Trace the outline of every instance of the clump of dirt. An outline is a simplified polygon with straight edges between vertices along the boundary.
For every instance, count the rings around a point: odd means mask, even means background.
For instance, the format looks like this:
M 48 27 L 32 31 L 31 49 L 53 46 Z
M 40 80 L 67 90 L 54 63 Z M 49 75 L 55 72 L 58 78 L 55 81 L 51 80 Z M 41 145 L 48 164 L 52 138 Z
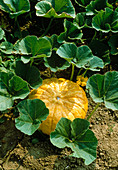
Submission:
M 31 136 L 25 135 L 15 128 L 14 121 L 9 120 L 0 125 L 0 169 L 3 170 L 40 170 L 78 170 L 110 170 L 108 169 L 116 170 L 118 166 L 118 161 L 117 163 L 118 157 L 118 123 L 117 125 L 118 117 L 118 111 L 112 112 L 114 111 L 107 109 L 102 103 L 93 116 L 90 121 L 91 123 L 90 128 L 95 134 L 98 140 L 97 155 L 97 159 L 93 163 L 88 166 L 85 165 L 83 160 L 75 158 L 69 156 L 71 152 L 70 148 L 61 149 L 57 148 L 51 144 L 48 136 L 42 134 L 38 131 Z M 89 108 L 88 115 L 92 111 L 96 104 L 89 97 Z

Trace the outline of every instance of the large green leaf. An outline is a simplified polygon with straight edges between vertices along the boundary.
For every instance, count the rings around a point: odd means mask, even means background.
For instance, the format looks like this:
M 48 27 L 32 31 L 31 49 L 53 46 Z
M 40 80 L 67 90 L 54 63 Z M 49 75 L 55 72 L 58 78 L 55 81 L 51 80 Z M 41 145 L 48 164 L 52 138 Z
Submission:
M 57 49 L 59 48 L 60 44 L 57 40 L 58 36 L 54 34 L 50 37 L 46 37 L 45 35 L 45 38 L 49 40 L 52 46 L 52 53 L 50 57 L 49 58 L 45 57 L 44 58 L 44 62 L 45 60 L 44 64 L 45 66 L 50 68 L 51 70 L 51 71 L 55 72 L 59 70 L 63 70 L 70 66 L 70 65 L 66 60 L 62 58 L 57 54 L 56 53 Z
M 108 43 L 111 48 L 111 54 L 113 55 L 117 55 L 118 53 L 118 34 L 114 34 L 116 35 L 112 35 L 109 40 Z
M 97 56 L 103 60 L 105 65 L 109 64 L 110 62 L 110 55 L 109 46 L 106 44 L 98 40 L 92 40 L 94 41 L 90 42 L 89 46 L 93 53 L 93 54 Z
M 20 102 L 17 106 L 18 109 L 20 113 L 20 116 L 19 117 L 15 119 L 15 124 L 16 128 L 20 130 L 22 132 L 28 135 L 32 135 L 39 127 L 39 126 L 41 123 L 41 121 L 45 120 L 49 114 L 49 110 L 46 107 L 44 102 L 39 99 L 32 99 L 34 100 L 26 99 L 28 100 L 24 100 Z
M 89 64 L 86 64 L 84 68 L 87 69 L 88 68 L 93 71 L 100 71 L 100 68 L 104 68 L 104 64 L 103 60 L 96 56 L 92 56 L 94 57 L 87 63 Z
M 40 73 L 37 67 L 33 66 L 30 66 L 30 64 L 24 64 L 24 63 L 20 61 L 16 61 L 15 64 L 15 69 L 14 67 L 15 71 L 16 75 L 17 75 L 23 79 L 23 80 L 27 81 L 30 85 L 31 87 L 36 89 L 42 84 L 42 80 L 40 76 Z
M 95 102 L 104 102 L 106 107 L 114 110 L 118 110 L 118 72 L 116 71 L 111 71 L 113 72 L 108 72 L 104 75 L 96 74 L 90 77 L 87 82 L 86 88 L 88 89 L 91 96 Z
M 13 103 L 12 97 L 11 96 L 8 92 L 5 85 L 2 81 L 0 77 L 0 111 L 6 110 L 8 108 L 12 107 Z
M 80 6 L 85 7 L 92 1 L 90 0 L 75 0 L 75 2 Z
M 13 44 L 7 41 L 5 41 L 1 43 L 0 47 L 0 51 L 1 51 L 6 54 L 12 54 L 13 50 Z
M 79 29 L 80 27 L 80 29 L 85 27 L 86 28 L 87 27 L 88 29 L 88 27 L 91 28 L 92 28 L 92 23 L 91 25 L 92 21 L 92 16 L 90 15 L 86 15 L 86 12 L 80 12 L 82 13 L 78 13 L 75 18 L 73 22 L 73 24 L 77 26 Z
M 58 36 L 58 42 L 60 43 L 65 42 L 71 40 L 77 39 L 81 39 L 83 34 L 81 30 L 70 21 L 69 21 L 65 19 L 64 22 L 64 29 L 65 31 Z
M 51 53 L 51 45 L 49 41 L 47 39 L 43 38 L 38 38 L 35 36 L 29 36 L 31 35 L 28 36 L 23 39 L 17 44 L 17 48 L 18 48 L 20 53 L 26 55 L 32 55 L 32 57 L 50 57 Z
M 59 70 L 63 70 L 70 66 L 69 62 L 62 58 L 57 54 L 56 55 L 56 51 L 52 51 L 52 53 L 51 57 L 47 58 L 45 57 L 44 59 L 45 63 L 44 61 L 45 66 L 50 68 L 51 70 L 51 71 L 55 72 Z
M 85 164 L 87 165 L 93 162 L 96 158 L 96 154 L 97 140 L 92 131 L 88 129 L 90 124 L 87 120 L 82 119 L 78 118 L 74 119 L 73 122 L 72 122 L 66 118 L 61 118 L 59 122 L 57 124 L 55 131 L 51 133 L 50 138 L 52 144 L 60 148 L 69 147 L 72 149 L 73 153 L 74 154 L 70 155 L 78 158 L 82 158 L 85 160 Z
M 72 63 L 77 66 L 76 67 L 81 68 L 85 68 L 95 71 L 97 70 L 95 69 L 99 70 L 96 68 L 100 67 L 98 68 L 103 68 L 104 65 L 102 60 L 99 58 L 93 55 L 91 50 L 88 46 L 84 45 L 81 46 L 77 48 L 77 46 L 72 43 L 67 43 L 69 44 L 65 44 L 61 45 L 57 51 L 57 54 L 61 57 L 68 61 L 68 62 Z M 96 59 L 99 62 L 95 62 Z
M 0 40 L 2 40 L 5 34 L 5 33 L 2 29 L 1 27 L 0 30 Z
M 69 62 L 71 63 L 76 56 L 77 54 L 77 46 L 75 44 L 71 43 L 66 43 L 68 44 L 64 44 L 60 46 L 56 53 L 61 57 L 65 59 Z
M 59 35 L 53 34 L 51 37 L 47 36 L 43 37 L 46 39 L 51 43 L 52 49 L 52 50 L 56 50 L 55 51 L 59 48 L 60 44 L 57 40 L 58 36 Z
M 12 77 L 9 81 L 9 88 L 8 88 L 10 92 L 12 95 L 13 100 L 18 99 L 23 99 L 28 95 L 30 91 L 28 85 L 28 83 L 18 76 L 17 77 L 16 75 Z
M 30 11 L 30 4 L 29 0 L 1 0 L 0 2 L 1 10 L 2 10 L 10 14 L 10 17 L 13 18 L 18 16 L 26 12 Z
M 94 14 L 101 10 L 102 9 L 103 9 L 107 7 L 107 3 L 109 3 L 107 1 L 109 0 L 94 0 L 92 1 L 91 1 L 89 5 L 88 4 L 86 8 L 87 14 L 87 15 L 90 14 Z
M 114 32 L 114 33 L 118 32 L 118 12 L 111 10 L 113 9 L 107 8 L 106 7 L 105 11 L 101 10 L 98 14 L 93 17 L 92 23 L 93 29 L 94 27 L 97 31 L 101 31 L 106 33 L 110 31 Z
M 101 60 L 101 59 L 97 57 L 93 56 L 91 49 L 87 46 L 85 45 L 82 46 L 78 47 L 78 51 L 76 59 L 73 61 L 75 62 L 77 67 L 81 68 L 82 67 L 87 68 L 91 70 L 91 69 L 94 70 L 94 68 L 100 67 L 100 68 L 104 66 L 99 63 L 100 62 L 103 62 L 99 60 Z M 93 64 L 94 59 L 98 61 L 100 61 L 97 63 L 94 62 Z
M 13 74 L 12 72 L 8 71 L 4 72 L 6 71 L 1 71 L 0 74 L 0 111 L 6 110 L 7 109 L 13 106 L 14 100 L 17 99 L 24 99 L 29 93 L 30 92 L 27 82 L 22 79 L 19 77 Z
M 75 18 L 73 22 L 73 23 L 79 27 L 80 28 L 81 28 L 85 27 L 86 23 L 85 15 L 82 13 L 78 13 Z
M 49 18 L 53 17 L 56 18 L 74 18 L 75 16 L 75 10 L 70 0 L 44 0 L 42 1 L 37 3 L 35 7 L 36 9 L 36 14 L 37 16 L 41 16 Z

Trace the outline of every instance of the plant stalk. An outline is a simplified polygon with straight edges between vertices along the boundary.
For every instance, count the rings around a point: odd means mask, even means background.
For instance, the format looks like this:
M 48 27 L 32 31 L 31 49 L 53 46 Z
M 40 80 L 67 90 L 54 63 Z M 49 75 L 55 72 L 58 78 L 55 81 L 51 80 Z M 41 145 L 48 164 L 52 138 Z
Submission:
M 72 62 L 72 68 L 70 80 L 72 81 L 74 74 L 74 64 Z
M 84 78 L 84 76 L 88 70 L 87 68 L 82 75 Z
M 80 74 L 83 68 L 81 68 L 78 73 L 77 75 L 81 75 Z
M 94 109 L 87 118 L 88 121 L 97 109 L 99 107 L 100 103 L 98 103 Z
M 91 41 L 91 42 L 96 38 L 97 32 L 95 29 L 95 33 Z
M 45 36 L 49 30 L 51 25 L 54 18 L 52 17 L 48 26 L 44 33 L 39 37 L 41 37 Z

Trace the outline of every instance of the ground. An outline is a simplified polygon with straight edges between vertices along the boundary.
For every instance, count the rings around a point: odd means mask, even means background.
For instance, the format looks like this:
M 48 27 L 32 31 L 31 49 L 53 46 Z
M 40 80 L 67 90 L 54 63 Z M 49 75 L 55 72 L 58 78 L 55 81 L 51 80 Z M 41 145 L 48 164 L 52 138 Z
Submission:
M 91 123 L 90 128 L 95 134 L 98 140 L 97 155 L 97 159 L 93 163 L 88 166 L 84 165 L 83 160 L 71 157 L 69 155 L 71 151 L 69 148 L 59 149 L 53 146 L 50 142 L 49 137 L 42 134 L 37 131 L 33 136 L 29 136 L 25 135 L 15 128 L 15 124 L 13 120 L 9 120 L 1 124 L 0 125 L 0 169 L 3 170 L 61 170 L 99 170 L 116 170 L 118 167 L 118 124 L 117 125 L 118 112 L 110 110 L 106 108 L 101 104 L 93 116 L 90 121 Z M 89 108 L 88 115 L 96 105 L 89 96 Z

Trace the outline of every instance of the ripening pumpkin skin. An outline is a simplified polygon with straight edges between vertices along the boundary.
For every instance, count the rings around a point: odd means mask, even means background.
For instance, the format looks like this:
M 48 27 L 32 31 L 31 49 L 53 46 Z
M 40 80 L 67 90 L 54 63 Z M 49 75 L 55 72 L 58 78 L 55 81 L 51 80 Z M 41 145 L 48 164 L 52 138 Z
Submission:
M 49 114 L 46 120 L 42 122 L 42 123 L 39 128 L 43 131 L 42 132 L 48 135 L 56 128 L 56 125 L 61 118 L 64 117 L 65 117 L 71 120 L 71 121 L 75 119 L 76 118 L 85 118 L 88 108 L 88 101 L 86 95 L 84 91 L 80 86 L 73 82 L 72 81 L 61 78 L 57 79 L 58 78 L 50 78 L 52 79 L 47 79 L 43 80 L 43 82 L 41 86 L 37 89 L 32 90 L 30 94 L 29 95 L 29 99 L 40 99 L 44 102 L 45 102 L 46 107 L 49 109 Z

